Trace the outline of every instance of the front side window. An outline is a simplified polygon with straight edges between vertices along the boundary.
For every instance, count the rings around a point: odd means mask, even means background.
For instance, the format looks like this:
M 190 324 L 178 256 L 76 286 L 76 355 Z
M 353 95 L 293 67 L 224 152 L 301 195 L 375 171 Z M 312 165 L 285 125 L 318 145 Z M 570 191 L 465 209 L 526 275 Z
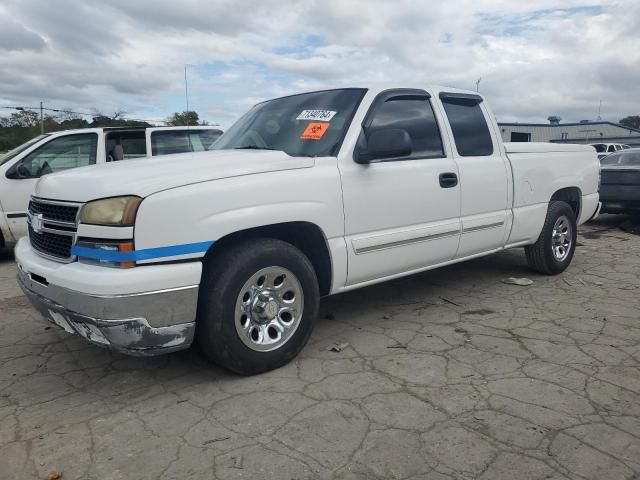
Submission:
M 44 134 L 34 138 L 22 144 L 15 148 L 0 156 L 0 166 L 4 164 L 21 153 L 48 136 L 48 134 Z
M 443 146 L 438 125 L 428 96 L 424 95 L 402 95 L 392 96 L 376 106 L 374 102 L 371 120 L 365 127 L 364 134 L 365 138 L 369 138 L 376 130 L 397 129 L 405 130 L 410 136 L 412 151 L 410 155 L 405 157 L 386 159 L 387 160 L 403 160 L 423 158 L 435 158 L 444 156 Z
M 30 154 L 15 165 L 15 178 L 37 178 L 47 174 L 74 168 L 95 164 L 96 160 L 98 136 L 96 133 L 69 135 L 55 138 Z
M 488 125 L 480 105 L 482 98 L 476 95 L 456 94 L 450 94 L 444 93 L 440 95 L 451 128 L 457 149 L 460 156 L 488 156 L 493 154 L 493 144 Z
M 212 148 L 216 150 L 236 149 L 279 150 L 293 156 L 336 156 L 343 140 L 352 118 L 367 89 L 335 89 L 288 96 L 261 103 L 255 106 L 222 135 Z
M 608 150 L 606 151 L 611 152 L 615 152 L 616 150 L 614 145 L 609 145 Z
M 591 146 L 593 146 L 597 153 L 602 153 L 606 152 L 606 145 L 602 144 L 595 144 Z

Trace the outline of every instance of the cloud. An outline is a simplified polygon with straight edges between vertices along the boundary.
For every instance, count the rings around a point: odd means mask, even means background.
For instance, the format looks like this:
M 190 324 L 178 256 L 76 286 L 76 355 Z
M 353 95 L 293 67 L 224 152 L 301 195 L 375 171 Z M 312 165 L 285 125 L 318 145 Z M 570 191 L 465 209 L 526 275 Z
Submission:
M 0 29 L 0 50 L 11 51 L 19 51 L 28 50 L 41 51 L 46 47 L 46 43 L 42 37 L 32 31 L 29 30 L 23 25 L 11 18 L 7 13 L 0 10 L 0 24 L 3 26 Z
M 48 104 L 79 109 L 126 110 L 131 117 L 163 118 L 184 108 L 184 64 L 188 66 L 190 104 L 209 120 L 229 125 L 251 102 L 296 91 L 377 81 L 437 83 L 471 89 L 481 76 L 480 88 L 502 121 L 543 121 L 552 113 L 571 121 L 595 117 L 602 98 L 604 115 L 612 121 L 640 111 L 640 3 L 634 0 L 538 0 L 532 3 L 501 0 L 451 0 L 444 2 L 365 0 L 304 0 L 293 4 L 276 0 L 241 2 L 226 0 L 207 1 L 115 0 L 5 0 L 0 15 L 4 27 L 0 35 L 0 103 L 35 103 L 41 100 Z

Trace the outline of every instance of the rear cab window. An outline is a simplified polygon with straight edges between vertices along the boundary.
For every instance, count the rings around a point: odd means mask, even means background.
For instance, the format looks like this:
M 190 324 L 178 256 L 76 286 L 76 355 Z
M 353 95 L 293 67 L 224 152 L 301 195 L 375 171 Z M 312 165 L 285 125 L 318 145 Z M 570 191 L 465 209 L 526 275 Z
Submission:
M 481 106 L 482 98 L 478 95 L 441 92 L 440 97 L 452 131 L 457 151 L 460 156 L 489 156 L 493 154 L 494 150 L 493 142 L 487 121 Z

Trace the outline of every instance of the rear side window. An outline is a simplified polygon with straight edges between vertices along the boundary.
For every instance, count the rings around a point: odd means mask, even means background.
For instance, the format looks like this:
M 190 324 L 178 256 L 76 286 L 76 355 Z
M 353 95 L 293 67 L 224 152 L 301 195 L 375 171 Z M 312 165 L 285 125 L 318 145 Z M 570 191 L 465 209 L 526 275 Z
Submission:
M 480 105 L 482 98 L 475 95 L 470 95 L 448 94 L 444 93 L 440 95 L 448 119 L 451 127 L 458 152 L 461 156 L 488 156 L 493 154 L 493 144 L 488 126 Z
M 106 142 L 106 147 L 107 161 L 116 161 L 142 158 L 146 157 L 146 139 L 144 130 L 136 131 L 115 131 L 107 133 Z
M 401 159 L 433 158 L 445 156 L 439 130 L 429 98 L 425 96 L 401 95 L 387 99 L 375 109 L 371 122 L 366 128 L 365 133 L 367 137 L 376 130 L 389 129 L 402 129 L 408 131 L 412 144 L 412 152 L 410 156 Z

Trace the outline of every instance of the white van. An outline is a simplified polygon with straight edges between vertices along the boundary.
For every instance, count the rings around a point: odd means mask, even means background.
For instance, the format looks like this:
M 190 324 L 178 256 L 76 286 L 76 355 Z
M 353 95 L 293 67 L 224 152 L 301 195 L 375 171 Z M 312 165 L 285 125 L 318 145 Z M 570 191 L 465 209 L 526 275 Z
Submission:
M 39 178 L 44 175 L 72 168 L 121 160 L 205 150 L 223 133 L 221 129 L 205 126 L 187 127 L 110 127 L 60 131 L 42 135 L 23 144 L 0 157 L 0 247 L 9 247 L 28 232 L 26 220 L 29 199 Z

